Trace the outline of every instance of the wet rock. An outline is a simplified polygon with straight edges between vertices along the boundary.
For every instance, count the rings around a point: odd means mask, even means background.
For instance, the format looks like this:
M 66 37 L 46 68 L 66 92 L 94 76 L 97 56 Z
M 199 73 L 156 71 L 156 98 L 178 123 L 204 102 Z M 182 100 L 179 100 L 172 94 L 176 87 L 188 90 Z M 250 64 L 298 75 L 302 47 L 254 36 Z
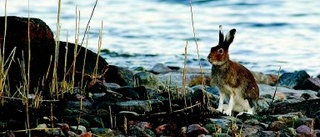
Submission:
M 157 76 L 150 72 L 139 72 L 134 75 L 134 76 L 136 80 L 136 85 L 141 86 L 145 86 L 143 87 L 154 89 L 158 89 L 162 87 L 164 87 L 164 85 Z
M 91 75 L 97 75 L 101 77 L 102 74 L 103 76 L 108 69 L 108 64 L 105 59 L 98 55 L 92 51 L 80 45 L 76 45 L 73 43 L 61 41 L 59 43 L 59 58 L 58 77 L 60 81 L 61 81 L 65 74 L 64 71 L 65 67 L 67 72 L 66 72 L 68 80 L 71 80 L 72 69 L 72 65 L 75 63 L 75 70 L 78 74 L 78 78 L 76 74 L 75 81 L 76 79 L 75 84 L 79 83 L 81 81 L 81 77 L 80 76 L 84 75 L 85 77 L 89 77 L 88 76 L 92 79 Z M 97 69 L 97 74 L 93 74 L 96 67 Z M 76 59 L 74 62 L 74 55 L 77 54 Z M 85 79 L 84 77 L 84 82 L 89 82 Z M 75 53 L 74 52 L 75 48 L 77 49 Z M 66 60 L 66 67 L 64 64 Z M 84 74 L 82 74 L 83 69 L 84 70 Z
M 147 90 L 144 86 L 141 86 L 137 87 L 133 87 L 135 88 L 128 87 L 124 87 L 116 89 L 115 88 L 115 92 L 122 94 L 125 98 L 132 100 L 143 100 L 148 99 L 147 96 Z
M 154 66 L 153 67 L 151 70 L 151 72 L 156 74 L 163 73 L 167 73 L 173 71 L 171 69 L 166 66 L 162 63 L 159 63 Z
M 122 110 L 133 111 L 138 113 L 142 113 L 149 112 L 153 110 L 153 106 L 162 106 L 162 102 L 161 102 L 158 100 L 133 100 L 131 101 L 117 102 L 116 105 L 118 110 Z
M 294 89 L 301 89 L 302 84 L 306 79 L 310 77 L 308 73 L 307 75 L 307 72 L 302 70 L 303 71 L 296 71 L 292 73 L 285 73 L 280 76 L 279 81 L 280 86 L 282 86 Z
M 107 94 L 105 93 L 92 93 L 90 94 L 89 92 L 89 96 L 92 96 L 90 98 L 93 100 L 98 100 Z
M 115 83 L 104 83 L 104 86 L 110 89 L 110 90 L 114 90 L 121 87 L 119 84 Z
M 311 90 L 318 91 L 320 90 L 320 78 L 316 78 L 318 77 L 314 78 L 310 77 L 311 78 L 307 78 L 303 83 L 302 82 L 301 89 L 307 89 Z
M 189 125 L 187 129 L 187 137 L 195 137 L 199 135 L 203 134 L 205 135 L 209 133 L 209 131 L 204 127 L 198 124 L 191 124 L 193 125 Z
M 79 109 L 80 107 L 87 108 L 91 109 L 93 107 L 93 103 L 91 101 L 87 100 L 83 100 L 82 102 L 78 101 L 68 101 L 66 105 L 66 108 L 75 108 Z
M 110 83 L 116 83 L 120 85 L 121 86 L 129 86 L 133 87 L 134 83 L 134 77 L 133 72 L 126 68 L 114 66 L 115 65 L 109 65 L 108 71 L 106 73 L 104 77 L 106 82 Z

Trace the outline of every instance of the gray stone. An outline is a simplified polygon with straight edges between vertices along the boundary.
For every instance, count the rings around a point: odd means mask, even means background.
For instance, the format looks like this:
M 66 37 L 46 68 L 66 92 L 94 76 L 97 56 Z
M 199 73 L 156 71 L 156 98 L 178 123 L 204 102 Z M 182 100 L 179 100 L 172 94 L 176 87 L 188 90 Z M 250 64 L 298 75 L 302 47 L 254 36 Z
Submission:
M 278 132 L 272 131 L 261 131 L 257 133 L 258 134 L 251 136 L 254 137 L 278 137 L 279 136 Z
M 132 71 L 126 68 L 114 66 L 115 65 L 109 65 L 108 71 L 106 72 L 105 77 L 105 81 L 108 83 L 116 83 L 120 85 L 121 86 L 133 86 L 134 84 L 134 75 Z
M 272 98 L 274 94 L 275 90 L 276 92 L 276 98 L 274 99 L 281 101 L 288 99 L 302 100 L 300 99 L 301 95 L 305 93 L 309 94 L 311 99 L 317 98 L 317 92 L 310 90 L 296 90 L 284 87 L 280 87 L 272 86 L 264 84 L 258 84 L 259 89 L 260 93 L 260 96 L 267 96 L 267 95 L 271 97 Z
M 280 76 L 279 81 L 280 86 L 282 86 L 294 89 L 301 89 L 301 86 L 304 81 L 311 76 L 305 71 L 303 70 L 300 71 L 296 71 L 291 73 L 285 73 Z
M 171 86 L 182 86 L 183 84 L 183 73 L 181 72 L 170 72 L 168 73 L 162 74 L 158 74 L 157 77 L 164 83 L 166 83 Z M 201 74 L 197 73 L 188 73 L 187 71 L 185 84 L 186 86 L 190 85 L 191 82 L 196 78 L 201 76 Z M 210 76 L 210 73 L 206 74 L 203 75 Z M 194 85 L 198 85 L 196 84 L 191 84 Z
M 201 126 L 202 125 L 196 124 L 192 124 L 188 126 L 187 131 L 187 136 L 194 137 L 192 136 L 197 136 L 203 134 L 208 134 L 209 132 L 206 128 Z
M 151 70 L 151 72 L 158 74 L 161 73 L 167 73 L 173 71 L 171 69 L 166 66 L 162 63 L 158 63 L 154 66 L 153 67 Z
M 134 75 L 136 81 L 136 85 L 139 86 L 143 86 L 147 88 L 156 89 L 160 89 L 158 88 L 164 87 L 164 85 L 157 76 L 150 72 L 138 72 L 138 73 Z
M 256 135 L 259 131 L 264 130 L 261 126 L 257 125 L 253 125 L 245 124 L 243 125 L 242 126 L 242 134 L 245 136 L 252 136 Z
M 116 105 L 117 106 L 119 110 L 123 110 L 132 111 L 139 113 L 149 112 L 153 110 L 153 107 L 152 106 L 158 105 L 162 105 L 162 102 L 158 100 L 154 100 L 154 99 L 152 100 L 133 100 L 129 101 L 117 102 Z
M 107 82 L 103 83 L 104 86 L 111 90 L 114 90 L 121 87 L 119 84 L 115 83 L 105 83 Z
M 79 134 L 83 133 L 87 132 L 87 131 L 86 127 L 82 125 L 77 125 L 79 126 L 70 126 L 71 131 L 75 131 L 77 133 L 81 133 Z
M 209 128 L 209 131 L 214 133 L 220 129 L 218 128 L 221 128 L 221 132 L 224 133 L 226 133 L 230 127 L 230 125 L 232 122 L 232 121 L 228 119 L 218 118 L 210 118 L 209 121 L 210 119 L 209 124 L 208 122 L 205 126 L 208 130 Z

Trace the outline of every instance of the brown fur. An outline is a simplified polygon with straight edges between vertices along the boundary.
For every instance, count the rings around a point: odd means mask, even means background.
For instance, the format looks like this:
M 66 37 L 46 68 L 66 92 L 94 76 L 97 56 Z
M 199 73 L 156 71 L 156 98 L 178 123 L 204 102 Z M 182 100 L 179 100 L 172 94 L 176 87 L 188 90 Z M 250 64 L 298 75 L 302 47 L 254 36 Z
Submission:
M 232 95 L 236 98 L 248 99 L 249 103 L 252 104 L 255 100 L 259 98 L 259 89 L 255 80 L 251 72 L 246 68 L 240 64 L 232 61 L 229 58 L 229 52 L 228 54 L 229 47 L 233 40 L 236 30 L 232 28 L 224 41 L 223 35 L 220 27 L 219 36 L 219 44 L 216 46 L 211 48 L 211 50 L 208 56 L 208 60 L 212 65 L 212 85 L 216 85 L 220 88 L 220 92 L 224 93 L 229 96 Z M 241 92 L 240 94 L 234 92 Z M 240 105 L 242 104 L 237 104 Z

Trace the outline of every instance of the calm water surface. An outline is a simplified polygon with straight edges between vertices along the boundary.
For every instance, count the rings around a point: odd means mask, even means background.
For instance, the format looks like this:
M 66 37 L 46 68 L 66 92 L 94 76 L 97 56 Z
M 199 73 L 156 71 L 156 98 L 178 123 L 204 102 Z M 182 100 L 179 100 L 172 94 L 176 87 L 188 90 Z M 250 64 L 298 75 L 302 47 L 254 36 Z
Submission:
M 230 49 L 231 59 L 239 62 L 252 70 L 267 73 L 276 73 L 281 65 L 282 72 L 300 70 L 305 70 L 312 75 L 316 75 L 320 73 L 320 32 L 320 1 L 314 0 L 193 0 L 193 9 L 196 35 L 199 45 L 199 52 L 201 65 L 205 68 L 209 69 L 210 65 L 206 60 L 210 47 L 217 45 L 218 35 L 218 26 L 223 24 L 225 33 L 231 29 L 236 27 L 237 31 L 235 40 Z M 146 68 L 150 68 L 157 63 L 164 63 L 171 66 L 183 67 L 185 48 L 187 44 L 187 67 L 199 67 L 199 62 L 197 58 L 197 49 L 195 44 L 193 38 L 189 0 L 100 0 L 95 10 L 95 12 L 90 24 L 88 47 L 96 52 L 99 36 L 100 29 L 102 33 L 102 48 L 115 52 L 117 54 L 103 54 L 104 58 L 111 64 L 132 68 L 142 66 Z M 7 15 L 22 16 L 28 17 L 28 10 L 30 16 L 40 18 L 46 22 L 51 28 L 56 35 L 57 10 L 58 0 L 45 1 L 41 0 L 30 0 L 29 7 L 27 1 L 15 0 L 8 0 L 7 7 Z M 62 0 L 61 23 L 61 40 L 75 41 L 75 27 L 76 7 L 79 11 L 80 15 L 80 42 L 82 38 L 86 24 L 90 16 L 95 0 L 78 1 L 72 0 Z M 5 0 L 1 0 L 0 15 L 5 15 Z

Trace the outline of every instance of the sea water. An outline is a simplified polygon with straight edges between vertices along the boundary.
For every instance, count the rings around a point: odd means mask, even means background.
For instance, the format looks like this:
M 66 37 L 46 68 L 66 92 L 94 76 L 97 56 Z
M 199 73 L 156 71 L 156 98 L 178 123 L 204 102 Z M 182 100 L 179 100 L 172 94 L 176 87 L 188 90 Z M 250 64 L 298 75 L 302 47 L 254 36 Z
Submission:
M 229 49 L 230 58 L 242 64 L 251 70 L 260 72 L 276 74 L 281 66 L 281 72 L 291 72 L 297 70 L 305 70 L 311 75 L 318 75 L 320 71 L 320 1 L 316 0 L 193 0 L 191 9 L 189 0 L 99 0 L 95 8 L 89 25 L 88 38 L 83 39 L 83 45 L 96 52 L 99 44 L 99 36 L 101 36 L 101 49 L 107 49 L 111 52 L 101 52 L 102 56 L 106 59 L 109 64 L 131 68 L 138 67 L 150 68 L 157 63 L 163 63 L 169 66 L 183 67 L 186 56 L 187 67 L 199 68 L 200 64 L 204 69 L 210 69 L 211 66 L 206 59 L 211 47 L 218 44 L 218 26 L 223 24 L 224 34 L 233 28 L 238 29 L 235 38 Z M 62 0 L 60 24 L 57 24 L 58 10 L 58 0 L 31 0 L 27 1 L 15 0 L 8 0 L 5 9 L 5 0 L 1 0 L 0 5 L 0 16 L 6 15 L 11 16 L 36 17 L 41 19 L 49 25 L 57 38 L 58 26 L 60 30 L 59 40 L 73 42 L 77 41 L 82 42 L 88 21 L 93 10 L 96 0 Z M 76 36 L 76 24 L 79 24 L 79 37 Z

